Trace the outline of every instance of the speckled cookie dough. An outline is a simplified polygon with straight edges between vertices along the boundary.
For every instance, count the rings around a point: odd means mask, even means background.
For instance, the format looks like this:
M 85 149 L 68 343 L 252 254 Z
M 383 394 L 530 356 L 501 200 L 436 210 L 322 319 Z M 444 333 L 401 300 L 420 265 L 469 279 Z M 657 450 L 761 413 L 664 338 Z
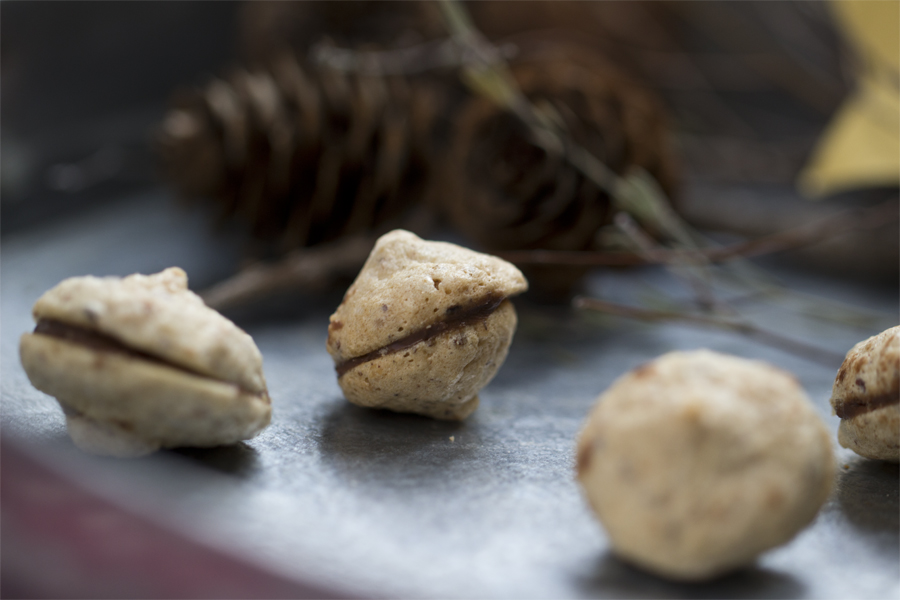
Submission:
M 752 562 L 759 553 L 786 542 L 812 521 L 830 492 L 835 472 L 829 433 L 794 376 L 766 364 L 703 350 L 669 353 L 619 378 L 599 399 L 577 441 L 577 474 L 588 500 L 606 530 L 616 554 L 658 575 L 679 580 L 706 580 Z
M 33 307 L 36 329 L 20 338 L 20 360 L 33 386 L 56 398 L 66 414 L 68 431 L 76 445 L 89 453 L 117 456 L 138 456 L 165 447 L 194 446 L 203 447 L 227 444 L 253 437 L 271 421 L 271 407 L 262 368 L 262 358 L 252 338 L 187 289 L 187 276 L 180 268 L 170 268 L 156 275 L 100 278 L 90 276 L 69 278 L 42 295 Z
M 856 345 L 850 350 L 837 374 L 833 387 L 831 402 L 834 412 L 841 420 L 838 432 L 839 444 L 867 458 L 900 462 L 900 326 L 891 328 Z
M 380 238 L 359 274 L 330 320 L 327 348 L 335 363 L 339 383 L 347 399 L 355 404 L 452 420 L 464 419 L 478 407 L 478 391 L 489 383 L 505 359 L 516 327 L 516 313 L 509 298 L 527 290 L 527 283 L 520 271 L 506 261 L 444 242 L 424 241 L 408 231 L 396 230 Z

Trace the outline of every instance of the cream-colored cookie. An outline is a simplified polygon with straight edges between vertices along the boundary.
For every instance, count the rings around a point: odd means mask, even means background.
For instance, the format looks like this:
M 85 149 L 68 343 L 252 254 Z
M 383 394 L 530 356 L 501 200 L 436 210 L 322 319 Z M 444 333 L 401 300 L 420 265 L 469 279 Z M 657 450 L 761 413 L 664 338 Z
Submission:
M 527 282 L 519 270 L 504 260 L 443 242 L 426 242 L 408 231 L 397 230 L 380 237 L 358 276 L 330 320 L 327 349 L 335 362 L 339 383 L 348 400 L 359 405 L 420 414 L 442 419 L 463 419 L 478 407 L 477 392 L 491 380 L 505 359 L 516 325 L 516 313 L 509 298 L 527 290 Z
M 36 329 L 20 338 L 20 356 L 24 369 L 35 387 L 57 398 L 66 413 L 69 432 L 76 445 L 91 453 L 134 457 L 162 447 L 223 445 L 252 437 L 269 424 L 272 412 L 262 369 L 262 358 L 253 340 L 229 320 L 203 304 L 202 300 L 187 289 L 187 277 L 181 269 L 170 268 L 154 276 L 134 275 L 124 278 L 75 277 L 64 281 L 44 294 L 33 307 Z
M 830 492 L 835 471 L 829 434 L 799 384 L 791 375 L 766 364 L 703 350 L 669 353 L 619 378 L 599 399 L 578 439 L 577 473 L 589 501 L 608 534 L 616 554 L 659 575 L 680 580 L 704 580 L 752 562 L 759 553 L 788 541 L 813 519 Z
M 835 414 L 841 418 L 838 434 L 839 444 L 865 457 L 896 462 L 900 462 L 900 326 L 896 326 L 857 344 L 850 350 L 837 374 L 833 387 L 831 403 Z

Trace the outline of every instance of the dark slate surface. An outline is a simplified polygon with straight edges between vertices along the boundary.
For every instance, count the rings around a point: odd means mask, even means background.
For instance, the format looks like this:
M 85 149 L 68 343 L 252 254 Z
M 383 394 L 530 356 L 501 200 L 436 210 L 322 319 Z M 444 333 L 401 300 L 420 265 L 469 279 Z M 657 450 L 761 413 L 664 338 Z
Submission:
M 900 556 L 897 466 L 864 460 L 837 447 L 839 477 L 836 489 L 817 520 L 791 542 L 762 556 L 754 567 L 705 585 L 672 584 L 630 567 L 612 556 L 602 530 L 591 516 L 573 478 L 573 441 L 596 396 L 623 372 L 668 350 L 704 347 L 770 361 L 795 373 L 833 431 L 838 425 L 826 404 L 837 365 L 822 365 L 724 333 L 677 325 L 657 325 L 581 316 L 520 301 L 520 326 L 506 365 L 482 395 L 482 405 L 467 422 L 456 424 L 356 408 L 343 401 L 324 347 L 327 318 L 341 294 L 293 299 L 273 309 L 240 315 L 238 323 L 254 336 L 262 351 L 274 409 L 273 424 L 253 441 L 216 449 L 163 452 L 147 458 L 125 461 L 87 457 L 70 445 L 57 403 L 30 386 L 17 360 L 17 337 L 31 327 L 30 306 L 40 293 L 68 275 L 147 273 L 175 264 L 186 269 L 196 290 L 228 274 L 237 261 L 237 243 L 211 235 L 202 217 L 175 209 L 166 194 L 150 192 L 40 228 L 6 235 L 2 241 L 2 434 L 39 460 L 120 505 L 287 576 L 323 584 L 344 593 L 380 596 L 510 598 L 650 597 L 895 598 L 900 594 Z M 767 326 L 843 354 L 852 344 L 897 322 L 897 292 L 783 271 L 796 289 L 825 296 L 831 301 L 786 299 L 752 312 Z M 681 289 L 664 274 L 650 270 L 598 275 L 589 285 L 607 297 L 645 297 L 650 284 L 676 295 Z M 876 316 L 858 327 L 802 316 L 797 307 L 833 313 L 832 300 L 851 304 Z

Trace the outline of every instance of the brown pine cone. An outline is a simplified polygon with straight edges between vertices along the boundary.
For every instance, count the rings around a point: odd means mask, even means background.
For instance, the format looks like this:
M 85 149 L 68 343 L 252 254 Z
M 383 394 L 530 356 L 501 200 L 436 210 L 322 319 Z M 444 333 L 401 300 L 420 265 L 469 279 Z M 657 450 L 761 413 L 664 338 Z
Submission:
M 225 218 L 236 217 L 247 224 L 255 237 L 271 243 L 271 250 L 278 252 L 329 241 L 345 235 L 371 231 L 419 200 L 432 159 L 429 136 L 436 109 L 436 97 L 427 86 L 412 85 L 400 78 L 340 72 L 327 67 L 302 65 L 291 55 L 283 54 L 268 71 L 235 70 L 227 79 L 216 79 L 203 89 L 182 93 L 174 102 L 161 127 L 156 144 L 165 176 L 187 197 L 215 199 Z
M 456 123 L 456 131 L 444 169 L 444 183 L 441 203 L 452 224 L 477 244 L 489 251 L 532 249 L 573 250 L 598 249 L 597 231 L 612 221 L 612 204 L 608 194 L 581 174 L 561 156 L 549 154 L 533 142 L 523 122 L 485 97 L 473 96 L 461 107 Z M 523 94 L 535 105 L 552 107 L 573 141 L 583 147 L 620 175 L 640 166 L 656 178 L 670 197 L 675 190 L 673 161 L 667 146 L 665 118 L 662 107 L 650 94 L 627 79 L 595 51 L 575 45 L 557 42 L 530 49 L 510 66 Z M 557 291 L 565 291 L 583 271 L 555 268 L 551 279 L 532 273 Z

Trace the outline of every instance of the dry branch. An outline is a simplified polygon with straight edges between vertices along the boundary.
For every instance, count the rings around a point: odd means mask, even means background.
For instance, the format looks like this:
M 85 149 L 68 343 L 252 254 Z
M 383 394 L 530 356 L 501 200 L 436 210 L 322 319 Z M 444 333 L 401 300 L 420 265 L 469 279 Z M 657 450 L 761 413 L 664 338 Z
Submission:
M 326 287 L 342 277 L 352 277 L 357 273 L 374 245 L 376 238 L 372 236 L 353 236 L 334 243 L 291 252 L 275 263 L 256 263 L 204 292 L 202 296 L 207 305 L 218 310 L 222 310 L 249 303 L 272 294 L 295 289 L 319 290 Z
M 712 314 L 701 314 L 656 310 L 618 304 L 587 297 L 578 297 L 573 300 L 573 307 L 645 321 L 664 322 L 681 322 L 731 331 L 772 347 L 779 349 L 835 369 L 839 367 L 843 360 L 843 355 L 761 328 L 749 321 Z
M 652 257 L 642 253 L 593 251 L 569 251 L 535 250 L 505 251 L 498 255 L 518 265 L 585 266 L 625 267 L 652 264 L 673 264 L 700 255 L 710 262 L 719 263 L 802 248 L 848 233 L 876 229 L 892 222 L 898 213 L 898 199 L 893 199 L 872 207 L 842 211 L 805 225 L 731 245 L 690 250 L 677 250 L 662 248 L 654 249 Z

